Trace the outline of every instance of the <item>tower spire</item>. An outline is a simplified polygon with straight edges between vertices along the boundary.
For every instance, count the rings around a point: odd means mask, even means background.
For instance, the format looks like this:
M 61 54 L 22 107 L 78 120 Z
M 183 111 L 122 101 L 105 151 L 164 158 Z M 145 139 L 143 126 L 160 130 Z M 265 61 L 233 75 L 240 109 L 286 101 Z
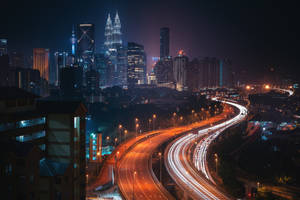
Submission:
M 105 30 L 105 40 L 104 45 L 107 51 L 108 50 L 113 46 L 111 46 L 113 41 L 111 40 L 113 40 L 112 35 L 113 37 L 113 28 L 112 21 L 110 15 L 110 13 L 109 13 L 107 18 Z
M 118 13 L 118 11 L 117 11 L 114 19 L 113 30 L 113 46 L 116 47 L 122 45 L 122 41 L 121 36 L 122 36 L 121 29 L 121 24 L 120 19 Z
M 73 57 L 75 54 L 75 48 L 76 40 L 75 35 L 74 24 L 72 27 L 72 35 L 71 39 L 72 49 L 71 48 L 72 52 Z

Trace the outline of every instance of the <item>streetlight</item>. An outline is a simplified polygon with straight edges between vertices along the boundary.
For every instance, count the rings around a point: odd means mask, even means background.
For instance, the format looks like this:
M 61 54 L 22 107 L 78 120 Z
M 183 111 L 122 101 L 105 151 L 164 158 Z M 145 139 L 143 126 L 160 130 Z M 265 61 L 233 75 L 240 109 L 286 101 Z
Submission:
M 123 126 L 122 126 L 120 123 L 118 127 L 119 133 L 120 141 L 122 141 L 122 135 L 121 134 Z
M 133 176 L 133 200 L 134 200 L 134 189 L 135 181 L 135 177 L 137 173 L 138 172 L 134 171 Z
M 270 85 L 266 84 L 268 85 L 266 85 L 263 87 L 267 90 L 270 89 Z
M 173 126 L 177 125 L 176 124 L 176 115 L 177 115 L 175 111 L 173 114 L 173 122 L 174 122 Z
M 115 148 L 116 146 L 116 144 L 118 140 L 117 136 L 114 140 L 115 144 Z
M 214 156 L 215 156 L 216 169 L 216 173 L 218 176 L 218 156 L 215 152 Z
M 116 160 L 118 160 L 119 156 L 119 151 L 117 151 L 117 153 L 116 157 L 117 155 Z
M 107 142 L 108 144 L 110 137 L 109 136 L 106 137 Z
M 183 121 L 183 116 L 180 116 L 180 120 L 182 124 Z
M 137 136 L 137 132 L 139 125 L 140 124 L 136 124 L 136 138 Z
M 161 161 L 162 153 L 160 152 L 159 151 L 158 155 L 160 159 L 160 181 L 162 184 L 162 165 Z
M 126 128 L 124 131 L 124 140 L 126 140 L 126 136 L 128 132 Z
M 97 162 L 96 169 L 96 173 L 98 174 L 99 169 L 100 155 L 101 157 L 99 150 L 96 155 L 97 156 L 96 159 L 96 164 Z
M 155 124 L 156 114 L 153 114 L 153 130 L 155 130 Z
M 150 127 L 152 120 L 153 119 L 148 119 L 148 123 L 149 121 L 148 126 L 149 131 L 150 131 Z

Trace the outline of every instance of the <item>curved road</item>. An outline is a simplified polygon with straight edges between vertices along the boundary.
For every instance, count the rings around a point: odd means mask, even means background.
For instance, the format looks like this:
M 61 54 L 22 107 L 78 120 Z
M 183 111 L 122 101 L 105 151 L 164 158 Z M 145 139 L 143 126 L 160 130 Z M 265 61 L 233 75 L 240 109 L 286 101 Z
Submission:
M 206 162 L 206 157 L 207 149 L 211 142 L 224 130 L 229 127 L 242 121 L 245 117 L 247 113 L 247 109 L 243 106 L 230 102 L 223 102 L 235 107 L 239 109 L 239 112 L 234 118 L 208 128 L 203 129 L 198 131 L 198 134 L 189 134 L 181 137 L 173 142 L 165 152 L 165 164 L 168 171 L 170 175 L 173 179 L 184 191 L 188 191 L 190 196 L 194 199 L 211 199 L 215 200 L 220 199 L 231 199 L 227 197 L 215 187 L 214 182 L 209 173 Z M 193 165 L 188 159 L 188 150 L 191 145 L 193 145 L 195 140 L 200 138 L 205 137 L 197 145 L 194 152 L 193 161 Z M 194 167 L 201 171 L 203 175 L 200 175 Z
M 168 140 L 179 134 L 190 131 L 193 129 L 205 126 L 222 121 L 229 112 L 229 109 L 225 109 L 226 111 L 219 115 L 211 118 L 207 120 L 189 125 L 180 127 L 161 130 L 160 133 L 152 137 L 139 142 L 117 162 L 117 171 L 116 169 L 117 182 L 120 190 L 125 199 L 144 199 L 142 200 L 151 199 L 157 200 L 160 199 L 174 199 L 165 189 L 160 183 L 154 174 L 152 170 L 151 161 L 153 152 L 163 143 Z

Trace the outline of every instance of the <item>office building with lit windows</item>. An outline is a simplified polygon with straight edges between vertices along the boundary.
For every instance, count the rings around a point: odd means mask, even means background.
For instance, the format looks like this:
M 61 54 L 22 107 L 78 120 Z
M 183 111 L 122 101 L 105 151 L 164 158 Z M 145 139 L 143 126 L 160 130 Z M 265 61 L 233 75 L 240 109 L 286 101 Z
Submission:
M 18 88 L 6 87 L 0 88 L 1 94 L 6 94 L 0 96 L 0 144 L 6 144 L 6 146 L 1 146 L 1 152 L 0 171 L 2 172 L 1 181 L 5 181 L 4 188 L 5 193 L 3 195 L 11 199 L 85 199 L 85 186 L 86 182 L 85 177 L 85 118 L 87 110 L 81 102 L 70 100 L 59 100 L 48 98 L 40 99 L 35 95 Z
M 36 69 L 40 71 L 40 75 L 44 80 L 49 81 L 49 49 L 41 48 L 34 48 L 33 51 L 33 69 Z
M 109 13 L 106 22 L 105 30 L 104 37 L 105 35 L 104 47 L 105 55 L 109 60 L 109 64 L 107 72 L 108 76 L 107 81 L 107 85 L 112 86 L 123 86 L 127 85 L 127 51 L 126 49 L 123 45 L 121 27 L 121 22 L 118 14 L 117 12 L 113 21 L 112 20 Z
M 127 81 L 129 86 L 132 85 L 136 85 L 145 84 L 147 83 L 146 76 L 147 71 L 146 64 L 146 55 L 144 50 L 144 46 L 133 42 L 129 42 L 127 48 L 128 67 L 127 70 Z
M 187 73 L 188 61 L 188 57 L 184 54 L 183 50 L 180 50 L 177 57 L 174 58 L 173 67 L 174 78 L 176 83 L 176 89 L 180 91 L 186 90 L 187 88 Z
M 76 37 L 77 41 L 76 48 L 76 54 L 77 62 L 82 66 L 84 71 L 88 70 L 89 69 L 93 66 L 94 62 L 95 44 L 95 28 L 94 24 L 88 23 L 77 24 Z

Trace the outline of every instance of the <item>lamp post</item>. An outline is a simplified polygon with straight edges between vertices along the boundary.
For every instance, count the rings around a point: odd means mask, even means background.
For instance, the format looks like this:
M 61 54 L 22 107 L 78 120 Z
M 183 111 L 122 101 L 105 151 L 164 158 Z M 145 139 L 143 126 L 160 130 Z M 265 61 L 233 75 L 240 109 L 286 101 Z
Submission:
M 216 173 L 218 176 L 218 156 L 215 152 L 214 156 L 215 158 L 216 168 Z
M 126 128 L 124 131 L 124 142 L 126 140 L 126 136 L 128 132 Z
M 97 162 L 96 167 L 96 172 L 98 176 L 99 167 L 100 157 L 101 156 L 99 150 L 96 155 L 97 155 L 96 160 L 96 164 Z
M 177 115 L 175 111 L 173 114 L 173 122 L 174 122 L 173 126 L 177 125 L 176 124 L 176 115 Z
M 120 159 L 119 158 L 119 151 L 117 151 L 116 160 Z
M 134 171 L 133 176 L 133 200 L 134 200 L 135 195 L 134 194 L 134 189 L 135 181 L 135 177 L 137 173 L 138 172 Z
M 136 136 L 137 138 L 138 127 L 139 129 L 139 124 L 136 124 Z
M 118 140 L 117 136 L 114 140 L 115 144 L 115 148 L 116 146 L 116 144 Z
M 151 125 L 152 119 L 148 119 L 148 128 L 150 132 L 150 127 Z
M 121 136 L 123 126 L 120 124 L 119 124 L 118 128 L 119 132 L 119 137 L 121 143 L 122 140 L 122 134 Z
M 128 132 L 126 128 L 124 131 L 124 142 L 126 140 L 126 136 Z
M 162 165 L 161 161 L 162 153 L 160 152 L 159 151 L 158 155 L 160 159 L 160 181 L 162 184 Z
M 155 126 L 156 114 L 153 114 L 153 130 L 155 130 Z

